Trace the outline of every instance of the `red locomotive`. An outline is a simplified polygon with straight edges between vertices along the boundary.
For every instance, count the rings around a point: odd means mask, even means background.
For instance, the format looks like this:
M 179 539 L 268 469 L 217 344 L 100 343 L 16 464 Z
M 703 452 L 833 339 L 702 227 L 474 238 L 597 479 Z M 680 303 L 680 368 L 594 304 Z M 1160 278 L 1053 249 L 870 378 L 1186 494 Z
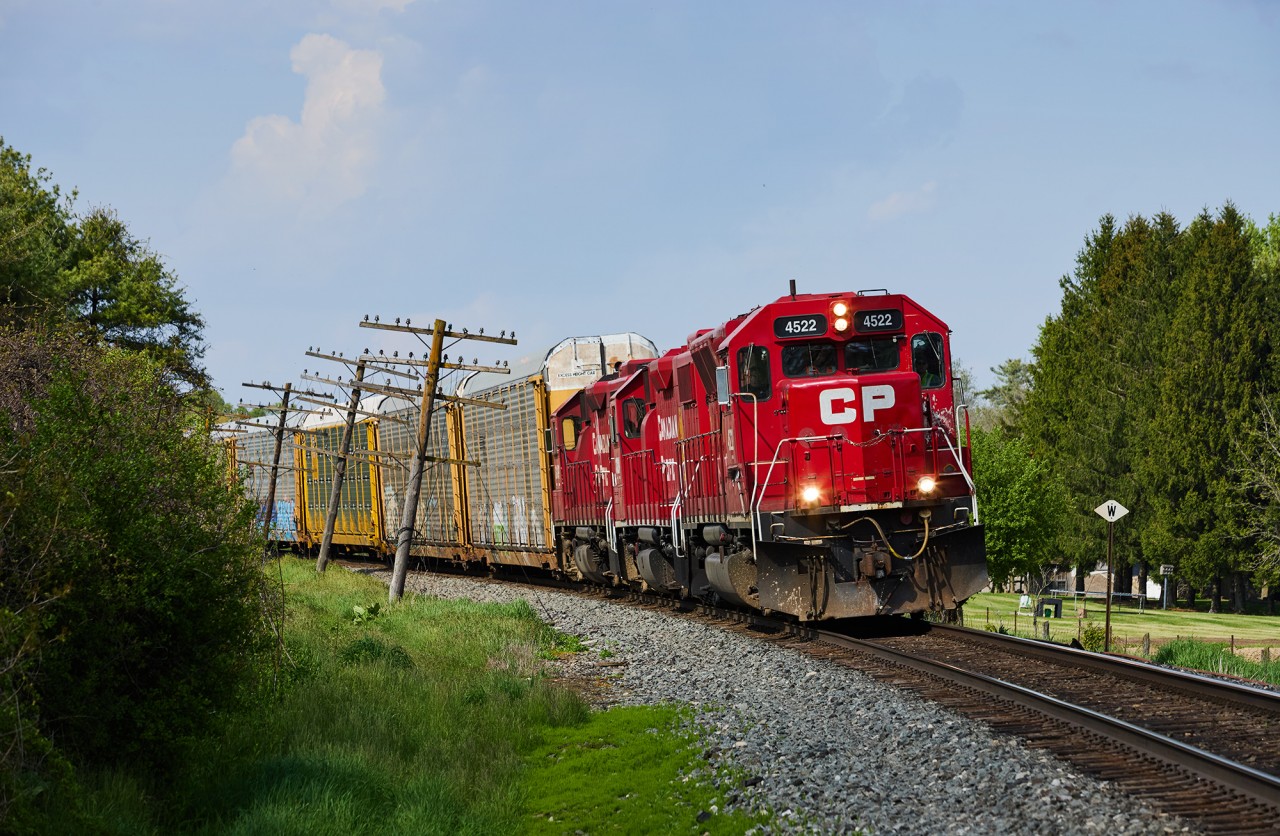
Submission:
M 967 446 L 962 446 L 950 371 L 949 331 L 943 322 L 904 295 L 880 291 L 797 295 L 793 293 L 718 326 L 691 334 L 687 344 L 657 358 L 621 361 L 612 374 L 579 390 L 555 410 L 551 421 L 554 465 L 552 520 L 560 564 L 597 583 L 631 584 L 684 596 L 724 601 L 807 620 L 951 610 L 988 583 Z

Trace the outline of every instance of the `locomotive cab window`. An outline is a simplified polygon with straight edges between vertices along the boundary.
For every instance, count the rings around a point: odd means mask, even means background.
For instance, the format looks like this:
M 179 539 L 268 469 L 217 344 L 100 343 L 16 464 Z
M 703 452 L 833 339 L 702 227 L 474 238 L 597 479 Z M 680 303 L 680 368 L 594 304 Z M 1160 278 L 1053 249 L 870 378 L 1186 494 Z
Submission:
M 622 402 L 622 430 L 624 437 L 633 439 L 639 438 L 641 433 L 641 423 L 644 416 L 646 406 L 644 400 L 640 398 L 628 398 Z
M 759 400 L 767 400 L 771 394 L 771 377 L 769 363 L 769 350 L 762 346 L 748 346 L 739 350 L 737 354 L 738 378 L 738 392 L 753 394 Z
M 845 347 L 845 369 L 852 373 L 870 373 L 894 370 L 899 367 L 899 351 L 896 338 L 891 337 L 883 338 L 860 339 L 850 340 Z
M 920 377 L 922 389 L 940 388 L 945 382 L 943 354 L 943 338 L 939 333 L 928 332 L 914 335 L 911 342 L 912 368 Z
M 811 342 L 783 345 L 781 353 L 783 374 L 789 378 L 813 377 L 832 374 L 837 370 L 837 355 L 836 346 L 831 342 Z
M 580 421 L 577 417 L 572 416 L 562 419 L 560 430 L 561 441 L 565 450 L 575 450 L 577 442 L 580 431 Z

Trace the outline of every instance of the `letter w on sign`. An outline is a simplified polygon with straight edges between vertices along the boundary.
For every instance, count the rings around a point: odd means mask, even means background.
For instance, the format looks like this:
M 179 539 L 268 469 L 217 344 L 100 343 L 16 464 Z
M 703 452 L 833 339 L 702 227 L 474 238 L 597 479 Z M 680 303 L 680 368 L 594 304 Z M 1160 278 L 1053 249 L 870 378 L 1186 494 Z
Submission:
M 1114 500 L 1108 500 L 1101 505 L 1094 509 L 1097 514 L 1109 522 L 1113 523 L 1129 513 L 1129 510 Z

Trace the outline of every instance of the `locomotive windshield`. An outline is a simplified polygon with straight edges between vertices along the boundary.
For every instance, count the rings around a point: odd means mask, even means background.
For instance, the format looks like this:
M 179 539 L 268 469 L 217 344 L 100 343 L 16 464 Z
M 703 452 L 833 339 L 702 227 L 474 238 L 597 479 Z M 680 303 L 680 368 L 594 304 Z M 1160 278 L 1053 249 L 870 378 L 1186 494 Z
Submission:
M 835 373 L 837 365 L 837 356 L 836 346 L 831 342 L 816 342 L 794 343 L 786 345 L 782 348 L 781 355 L 783 374 L 789 378 L 822 376 Z
M 870 373 L 894 370 L 899 367 L 899 350 L 895 338 L 880 338 L 852 340 L 845 345 L 845 369 L 852 373 Z

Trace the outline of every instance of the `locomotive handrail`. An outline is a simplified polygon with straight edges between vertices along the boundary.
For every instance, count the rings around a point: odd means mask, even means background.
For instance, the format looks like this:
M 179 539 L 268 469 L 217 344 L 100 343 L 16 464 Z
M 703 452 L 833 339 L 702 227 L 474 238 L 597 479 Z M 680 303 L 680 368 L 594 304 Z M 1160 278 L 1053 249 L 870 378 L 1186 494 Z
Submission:
M 758 422 L 758 398 L 755 393 L 747 392 L 731 393 L 731 397 L 750 398 L 753 404 L 752 427 L 752 432 L 754 444 L 753 458 L 750 463 L 752 467 L 751 478 L 752 489 L 750 498 L 748 502 L 748 507 L 754 505 L 757 486 L 759 482 L 759 452 L 760 434 Z M 756 556 L 757 548 L 756 525 L 753 517 L 751 529 L 751 551 L 753 561 Z
M 609 537 L 609 549 L 616 549 L 617 542 L 616 527 L 613 520 L 612 511 L 614 499 L 611 496 L 606 508 L 605 516 L 606 520 L 606 525 Z
M 681 539 L 678 524 L 678 514 L 685 495 L 685 485 L 682 484 L 672 505 L 671 518 L 672 543 L 676 556 L 686 556 L 681 554 L 680 545 Z M 690 482 L 695 478 L 705 458 L 697 459 Z M 680 473 L 683 477 L 683 467 Z
M 774 457 L 766 474 L 763 486 L 767 488 L 769 480 L 782 452 L 784 445 L 800 442 L 810 443 L 816 441 L 829 441 L 843 438 L 843 435 L 833 434 L 825 436 L 802 436 L 786 438 L 780 440 Z M 760 508 L 765 497 L 765 491 L 761 489 L 759 498 L 755 503 L 753 510 L 753 533 L 758 529 L 760 522 Z M 762 538 L 764 532 L 760 531 L 757 536 Z
M 940 434 L 954 458 L 959 469 L 971 491 L 971 503 L 973 514 L 973 525 L 979 525 L 976 484 L 965 467 L 963 461 L 957 448 L 952 444 L 949 435 L 941 428 L 935 426 L 923 428 L 902 430 L 903 434 L 916 433 L 935 433 Z

